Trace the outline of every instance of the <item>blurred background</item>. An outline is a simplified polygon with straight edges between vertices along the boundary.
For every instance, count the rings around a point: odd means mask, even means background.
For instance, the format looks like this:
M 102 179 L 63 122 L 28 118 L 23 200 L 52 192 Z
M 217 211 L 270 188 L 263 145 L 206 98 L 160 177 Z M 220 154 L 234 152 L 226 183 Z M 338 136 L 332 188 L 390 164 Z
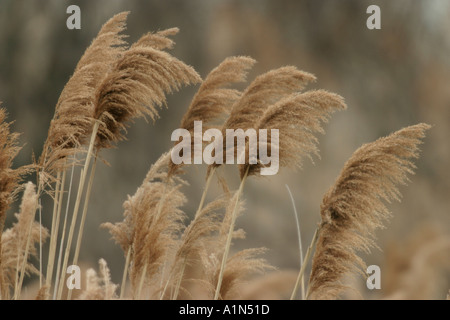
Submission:
M 417 285 L 427 286 L 427 297 L 443 299 L 450 288 L 449 251 L 430 253 L 414 282 L 407 280 L 415 270 L 416 255 L 422 253 L 424 244 L 450 233 L 450 58 L 450 2 L 445 0 L 412 1 L 316 0 L 249 1 L 215 0 L 170 1 L 128 0 L 65 1 L 59 0 L 0 0 L 0 100 L 9 113 L 8 121 L 14 121 L 13 130 L 22 133 L 20 141 L 25 145 L 16 161 L 15 166 L 31 163 L 32 155 L 40 155 L 59 94 L 72 73 L 79 59 L 104 22 L 118 12 L 129 11 L 127 34 L 131 43 L 145 33 L 171 27 L 180 28 L 172 54 L 196 69 L 203 77 L 226 57 L 233 55 L 248 55 L 259 61 L 249 75 L 249 81 L 259 74 L 280 66 L 291 65 L 316 75 L 318 81 L 308 88 L 321 88 L 343 95 L 349 110 L 335 114 L 325 128 L 326 134 L 320 137 L 320 159 L 305 161 L 303 169 L 298 171 L 282 169 L 277 176 L 249 179 L 244 192 L 246 212 L 236 223 L 247 232 L 247 239 L 235 242 L 234 249 L 266 247 L 268 261 L 280 270 L 295 270 L 299 268 L 298 242 L 291 202 L 285 184 L 291 188 L 300 217 L 303 246 L 307 246 L 320 219 L 319 208 L 323 195 L 332 184 L 345 162 L 359 146 L 406 126 L 422 122 L 433 125 L 425 140 L 415 174 L 408 186 L 401 186 L 402 202 L 388 205 L 393 215 L 386 229 L 377 231 L 379 249 L 363 256 L 367 263 L 380 265 L 382 272 L 382 290 L 369 292 L 362 277 L 351 280 L 365 298 L 387 297 L 402 287 L 415 286 L 418 296 L 426 294 Z M 102 155 L 110 165 L 98 165 L 80 259 L 87 265 L 96 267 L 99 258 L 105 258 L 111 266 L 113 282 L 120 283 L 124 259 L 121 250 L 99 226 L 104 221 L 116 222 L 122 219 L 122 202 L 135 192 L 152 163 L 171 147 L 170 134 L 176 129 L 198 86 L 185 88 L 168 97 L 168 108 L 160 112 L 161 118 L 154 124 L 139 120 L 128 129 L 127 140 Z M 206 166 L 192 166 L 187 169 L 188 186 L 184 190 L 189 200 L 184 209 L 191 218 L 200 200 L 206 170 Z M 79 5 L 82 13 L 81 30 L 68 30 L 66 8 L 71 4 Z M 381 30 L 368 30 L 366 9 L 372 3 L 381 7 Z M 224 171 L 232 189 L 239 185 L 237 168 L 229 166 Z M 44 224 L 49 226 L 51 208 L 44 203 Z M 7 226 L 12 223 L 17 206 L 11 209 Z M 210 200 L 219 193 L 217 188 L 209 193 Z

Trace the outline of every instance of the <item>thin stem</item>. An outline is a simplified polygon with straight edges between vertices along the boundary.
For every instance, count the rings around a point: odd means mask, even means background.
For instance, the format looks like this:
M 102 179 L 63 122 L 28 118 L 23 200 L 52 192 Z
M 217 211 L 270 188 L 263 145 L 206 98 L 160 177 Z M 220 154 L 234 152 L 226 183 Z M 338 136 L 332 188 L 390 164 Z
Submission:
M 60 271 L 60 276 L 59 274 L 60 279 L 59 280 L 59 284 L 57 294 L 57 300 L 59 300 L 62 298 L 62 294 L 64 283 L 65 277 L 65 273 L 67 269 L 67 261 L 63 260 L 60 261 L 64 261 L 62 268 L 60 265 L 57 267 L 61 267 L 59 271 Z M 67 221 L 65 221 L 64 230 L 64 236 L 65 234 Z M 62 255 L 62 251 L 61 253 L 61 259 L 65 259 L 65 255 Z M 84 169 L 81 169 L 81 175 L 83 175 Z M 67 243 L 66 245 L 66 249 L 65 253 L 67 253 Z M 81 183 L 81 181 L 80 180 L 79 183 L 79 187 Z M 69 239 L 69 235 L 67 239 L 68 241 Z M 73 217 L 72 219 L 72 224 L 73 222 Z M 62 250 L 62 247 L 59 249 Z
M 80 251 L 85 222 L 87 214 L 89 200 L 90 198 L 95 172 L 97 161 L 97 154 L 95 155 L 92 167 L 85 196 L 85 200 L 84 203 L 82 216 L 79 229 L 74 257 L 73 260 L 73 265 L 77 265 Z M 72 289 L 70 289 L 68 293 L 67 301 L 71 299 Z
M 77 221 L 78 213 L 84 188 L 84 186 L 90 162 L 93 152 L 93 150 L 100 122 L 96 121 L 93 128 L 87 155 L 86 157 L 84 166 L 81 172 L 79 187 L 77 192 L 77 196 L 73 212 L 72 219 L 69 231 L 64 258 L 61 279 L 59 286 L 60 287 L 58 295 L 60 297 L 62 294 L 62 286 L 64 279 L 65 275 L 65 271 L 67 267 L 68 262 L 75 228 Z
M 165 295 L 166 292 L 170 282 L 172 278 L 173 271 L 172 270 L 169 274 L 169 275 L 164 288 L 160 296 L 160 300 L 162 300 Z
M 55 194 L 53 204 L 52 220 L 51 233 L 51 239 L 54 235 L 55 228 L 56 222 L 56 217 L 57 213 L 59 196 L 61 185 L 61 171 L 58 171 L 57 174 L 55 190 Z
M 42 287 L 42 214 L 41 199 L 39 198 L 39 241 L 39 280 L 40 290 Z
M 182 268 L 180 272 L 180 276 L 177 280 L 176 286 L 175 289 L 172 300 L 176 300 L 178 298 L 179 290 L 181 286 L 181 283 L 183 278 L 186 265 L 187 261 L 187 256 L 185 256 L 183 260 Z
M 164 264 L 161 272 L 159 288 L 162 288 L 164 280 L 164 278 L 168 265 L 168 257 L 169 255 L 167 251 L 165 254 Z
M 139 283 L 137 295 L 137 299 L 140 299 L 141 294 L 145 278 L 147 271 L 147 264 L 148 266 L 147 262 L 144 266 L 143 271 L 141 275 L 141 278 Z
M 294 199 L 290 189 L 288 185 L 286 183 L 286 187 L 290 196 L 294 212 L 294 215 L 296 222 L 298 237 L 299 246 L 300 262 L 300 269 L 303 265 L 304 261 L 303 257 L 303 253 L 301 237 L 301 232 L 299 219 Z M 301 283 L 301 299 L 304 300 L 305 296 L 305 290 L 304 279 L 302 276 Z
M 54 209 L 52 221 L 52 227 L 50 243 L 49 250 L 49 254 L 47 266 L 46 284 L 49 290 L 53 276 L 53 272 L 56 252 L 57 242 L 59 230 L 60 219 L 62 204 L 64 196 L 64 190 L 66 175 L 66 171 L 64 171 L 62 175 L 62 179 L 60 180 L 60 176 L 61 172 L 58 172 L 57 185 L 55 190 L 56 192 L 55 194 Z M 54 211 L 56 206 L 56 212 Z
M 242 178 L 236 199 L 235 205 L 233 210 L 228 234 L 224 253 L 223 255 L 218 281 L 215 293 L 214 300 L 217 300 L 219 297 L 221 287 L 224 273 L 227 260 L 228 260 L 228 256 L 231 244 L 232 237 L 234 229 L 235 222 L 237 214 L 237 210 L 239 202 L 240 196 L 242 193 L 245 182 L 247 178 L 250 166 L 247 167 L 244 177 Z
M 21 242 L 19 237 L 18 242 L 18 248 L 16 263 L 15 281 L 14 286 L 14 298 L 16 301 L 17 297 L 17 294 L 19 279 L 20 259 L 21 253 Z
M 309 247 L 308 248 L 306 253 L 304 262 L 300 270 L 290 299 L 294 300 L 297 293 L 299 284 L 302 279 L 303 278 L 306 267 L 311 256 L 312 251 L 317 242 L 319 233 L 320 227 L 315 230 L 315 232 L 313 238 Z
M 120 298 L 118 299 L 123 299 L 125 291 L 126 281 L 128 272 L 128 268 L 130 263 L 131 251 L 131 246 L 130 246 L 127 253 L 124 269 L 122 280 L 121 290 L 120 293 Z
M 59 281 L 61 269 L 61 265 L 62 253 L 63 249 L 67 223 L 68 218 L 68 214 L 72 190 L 73 180 L 74 170 L 75 164 L 73 163 L 72 165 L 70 181 L 69 186 L 68 195 L 64 220 L 61 238 L 61 240 L 58 258 L 56 274 L 54 291 L 53 300 L 57 299 L 57 295 L 59 287 Z
M 200 213 L 203 208 L 204 202 L 206 198 L 207 192 L 208 190 L 213 177 L 216 170 L 216 167 L 213 167 L 209 173 L 206 182 L 205 187 L 203 191 L 202 195 L 198 208 L 194 217 L 194 221 L 198 217 Z
M 53 201 L 52 223 L 51 228 L 50 242 L 49 249 L 49 254 L 47 264 L 46 280 L 46 284 L 48 287 L 51 283 L 50 271 L 53 267 L 54 266 L 49 263 L 52 259 L 52 254 L 53 244 L 55 240 L 55 229 L 58 206 L 59 195 L 61 183 L 61 172 L 59 171 L 58 170 L 57 175 L 55 190 L 55 193 Z

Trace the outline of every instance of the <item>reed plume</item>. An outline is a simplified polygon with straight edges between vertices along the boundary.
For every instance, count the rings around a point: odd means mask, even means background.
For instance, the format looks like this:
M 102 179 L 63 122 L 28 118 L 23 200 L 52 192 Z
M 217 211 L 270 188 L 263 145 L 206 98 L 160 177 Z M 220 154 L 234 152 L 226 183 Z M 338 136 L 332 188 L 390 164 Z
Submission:
M 113 239 L 122 249 L 126 253 L 131 247 L 137 231 L 138 225 L 136 212 L 132 210 L 132 202 L 137 193 L 140 189 L 139 188 L 134 197 L 128 196 L 128 201 L 125 201 L 123 205 L 124 209 L 124 217 L 123 221 L 113 224 L 109 222 L 103 223 L 101 226 L 109 231 Z M 165 153 L 151 166 L 141 186 L 149 184 L 149 183 L 158 181 L 160 182 L 165 180 L 167 175 L 165 170 L 169 163 L 170 153 Z
M 292 66 L 286 66 L 265 73 L 255 78 L 242 94 L 240 98 L 233 105 L 229 116 L 226 120 L 222 127 L 222 135 L 226 136 L 226 129 L 240 129 L 245 130 L 250 129 L 254 129 L 265 112 L 267 108 L 281 99 L 293 93 L 303 90 L 307 84 L 316 80 L 315 76 L 309 73 L 301 71 Z M 224 143 L 222 152 L 223 162 L 224 164 L 228 146 Z M 208 172 L 221 165 L 214 162 L 208 169 Z M 236 147 L 234 152 L 235 158 L 239 155 Z
M 92 123 L 94 112 L 94 104 L 95 92 L 104 77 L 108 74 L 114 63 L 123 53 L 126 48 L 125 35 L 119 33 L 125 30 L 128 12 L 123 12 L 114 16 L 106 22 L 78 62 L 74 72 L 62 91 L 55 108 L 55 113 L 50 125 L 47 140 L 44 145 L 44 151 L 40 161 L 43 173 L 49 174 L 64 170 L 68 167 L 67 159 L 81 150 L 81 146 L 88 142 L 89 136 L 92 129 Z
M 131 47 L 137 47 L 142 46 L 147 47 L 151 47 L 157 50 L 173 49 L 175 42 L 171 39 L 167 37 L 174 36 L 179 32 L 179 28 L 170 28 L 165 30 L 155 32 L 157 33 L 150 32 L 144 35 L 137 41 Z
M 30 169 L 30 167 L 22 167 L 15 169 L 12 168 L 14 159 L 17 155 L 21 148 L 18 144 L 18 140 L 19 134 L 10 132 L 10 127 L 11 123 L 6 122 L 6 110 L 0 107 L 0 235 L 4 229 L 7 212 L 10 206 L 14 201 L 19 190 L 20 190 L 19 185 L 22 178 Z M 0 297 L 6 298 L 9 294 L 9 281 L 5 277 L 3 270 L 5 271 L 3 255 L 0 251 Z M 0 236 L 0 249 L 3 248 L 2 241 L 3 236 Z
M 65 172 L 68 166 L 76 164 L 75 154 L 83 151 L 82 147 L 88 140 L 92 129 L 94 106 L 95 91 L 101 81 L 111 69 L 113 64 L 122 54 L 126 48 L 125 35 L 121 34 L 125 29 L 128 12 L 123 12 L 116 15 L 106 22 L 78 62 L 73 74 L 63 89 L 56 105 L 54 116 L 51 122 L 47 138 L 44 144 L 43 152 L 39 161 L 39 177 L 38 194 L 48 185 L 49 192 L 54 199 L 54 203 L 49 256 L 47 270 L 47 287 L 49 287 L 52 277 L 60 217 L 61 204 L 64 192 Z M 65 229 L 63 229 L 62 239 L 64 239 Z M 56 181 L 54 192 L 52 185 Z
M 160 107 L 166 103 L 165 94 L 175 92 L 183 85 L 198 83 L 202 80 L 194 69 L 164 51 L 157 49 L 161 45 L 152 46 L 156 42 L 148 40 L 152 36 L 147 35 L 129 48 L 115 64 L 110 72 L 103 80 L 96 92 L 94 118 L 101 121 L 96 143 L 97 148 L 109 148 L 114 143 L 124 139 L 122 132 L 126 127 L 126 123 L 134 118 L 143 117 L 149 117 L 154 121 L 158 116 L 158 111 L 156 107 Z M 175 34 L 176 29 L 169 29 L 170 31 L 159 33 L 159 37 Z
M 165 260 L 176 245 L 177 236 L 183 227 L 182 222 L 184 218 L 183 212 L 179 209 L 186 201 L 183 194 L 179 190 L 179 186 L 174 186 L 166 189 L 167 195 L 154 193 L 161 189 L 162 185 L 158 183 L 144 186 L 142 195 L 137 194 L 137 198 L 132 198 L 130 202 L 131 209 L 137 211 L 137 218 L 138 226 L 133 243 L 132 269 L 130 275 L 132 283 L 138 284 L 138 281 L 142 281 L 140 277 L 144 274 L 146 280 L 150 281 L 155 280 L 155 276 L 160 272 Z M 161 213 L 158 217 L 159 206 L 162 206 Z
M 167 259 L 176 247 L 178 238 L 181 233 L 185 216 L 180 207 L 187 201 L 180 189 L 184 183 L 181 179 L 177 178 L 166 183 L 167 169 L 169 158 L 164 154 L 160 159 L 165 161 L 157 161 L 154 166 L 150 169 L 149 174 L 133 196 L 129 197 L 124 204 L 124 221 L 116 224 L 106 223 L 102 226 L 109 229 L 114 239 L 120 244 L 126 255 L 130 251 L 130 263 L 131 267 L 130 274 L 131 283 L 134 291 L 135 298 L 140 299 L 140 292 L 145 282 L 153 288 L 157 288 L 159 278 L 166 259 Z
M 3 232 L 2 237 L 2 244 L 1 251 L 2 267 L 1 271 L 3 275 L 4 284 L 7 294 L 3 295 L 3 298 L 7 298 L 11 289 L 14 288 L 18 297 L 20 295 L 19 270 L 21 265 L 25 264 L 24 272 L 28 275 L 31 274 L 39 274 L 39 270 L 29 261 L 29 257 L 37 257 L 37 251 L 36 244 L 39 244 L 41 237 L 44 242 L 48 236 L 48 230 L 34 221 L 37 201 L 37 197 L 34 184 L 30 182 L 27 182 L 20 207 L 20 212 L 15 214 L 17 220 L 12 227 Z M 28 243 L 29 232 L 31 229 L 31 242 Z M 27 250 L 27 243 L 29 246 Z
M 230 115 L 224 125 L 224 129 L 235 129 L 239 128 L 245 130 L 249 128 L 254 128 L 257 122 L 262 116 L 268 107 L 287 95 L 303 90 L 307 84 L 316 80 L 315 76 L 309 73 L 299 70 L 292 66 L 288 66 L 272 70 L 261 75 L 255 78 L 250 85 L 246 88 L 241 97 L 233 106 Z
M 6 110 L 0 107 L 0 232 L 3 231 L 7 211 L 12 203 L 13 203 L 19 189 L 19 184 L 22 177 L 24 175 L 28 172 L 29 168 L 23 167 L 14 170 L 12 167 L 14 159 L 17 155 L 21 148 L 18 144 L 19 133 L 10 132 L 10 123 L 5 122 L 6 118 Z
M 111 278 L 110 271 L 105 260 L 100 258 L 99 262 L 100 272 L 100 276 L 96 273 L 94 269 L 88 269 L 86 273 L 86 288 L 81 294 L 79 298 L 81 300 L 114 300 L 118 298 L 116 293 L 118 286 L 111 282 Z
M 194 121 L 202 121 L 205 131 L 212 126 L 215 121 L 222 119 L 229 114 L 233 103 L 239 99 L 242 93 L 238 90 L 229 88 L 233 83 L 241 83 L 246 81 L 246 77 L 249 70 L 257 61 L 249 57 L 241 56 L 227 58 L 209 73 L 193 98 L 189 107 L 182 119 L 180 127 L 193 132 L 194 126 Z
M 209 73 L 193 98 L 188 108 L 181 121 L 180 128 L 188 130 L 191 136 L 191 146 L 196 149 L 194 134 L 194 127 L 195 121 L 201 121 L 203 131 L 217 127 L 221 127 L 220 121 L 224 121 L 225 117 L 230 113 L 231 106 L 240 98 L 241 94 L 239 90 L 229 88 L 233 83 L 245 82 L 248 71 L 256 61 L 251 58 L 242 56 L 227 58 Z M 174 296 L 177 297 L 188 258 L 191 253 L 191 247 L 190 243 L 195 244 L 197 240 L 210 231 L 202 230 L 204 228 L 208 229 L 208 225 L 212 225 L 208 213 L 214 211 L 213 207 L 217 206 L 220 200 L 214 202 L 209 206 L 207 211 L 203 211 L 203 207 L 206 195 L 208 189 L 213 175 L 208 172 L 205 187 L 197 210 L 193 220 L 183 236 L 182 244 L 176 254 L 175 261 L 162 295 L 163 296 L 172 277 L 175 270 L 179 270 L 175 277 L 178 277 L 178 282 L 175 288 Z M 169 177 L 179 173 L 183 164 L 175 164 L 170 160 L 168 175 Z M 203 217 L 200 221 L 196 221 L 201 214 Z M 177 151 L 172 148 L 171 152 Z
M 244 209 L 242 200 L 239 200 L 239 192 L 235 192 L 233 196 L 228 203 L 224 217 L 219 227 L 218 234 L 209 244 L 201 255 L 203 266 L 204 264 L 205 283 L 208 283 L 209 293 L 209 298 L 224 299 L 239 298 L 238 294 L 239 290 L 248 278 L 254 275 L 262 273 L 266 270 L 272 268 L 266 261 L 258 257 L 265 252 L 265 248 L 259 248 L 245 249 L 236 253 L 230 257 L 227 257 L 225 266 L 222 271 L 221 261 L 226 251 L 226 245 L 231 224 L 234 224 L 234 220 L 241 214 Z M 232 239 L 245 239 L 245 233 L 243 229 L 233 230 Z M 219 281 L 221 281 L 220 291 L 216 292 Z
M 325 134 L 321 124 L 327 122 L 333 112 L 346 109 L 346 105 L 343 98 L 336 94 L 330 93 L 324 90 L 315 90 L 302 93 L 294 93 L 269 106 L 255 125 L 258 134 L 260 129 L 267 129 L 268 133 L 272 129 L 279 129 L 279 143 L 277 147 L 272 142 L 271 135 L 268 134 L 267 141 L 261 143 L 261 139 L 258 139 L 259 143 L 259 148 L 266 148 L 270 153 L 275 152 L 275 148 L 278 148 L 279 162 L 279 167 L 301 168 L 303 156 L 308 156 L 312 161 L 311 155 L 315 155 L 319 157 L 318 140 L 313 134 L 318 133 Z M 247 142 L 246 151 L 246 163 L 239 166 L 241 179 L 247 170 L 249 176 L 259 174 L 261 169 L 267 165 L 263 163 L 257 158 L 258 164 L 252 165 L 248 162 L 249 152 L 249 147 Z
M 229 194 L 226 194 L 209 203 L 204 207 L 196 219 L 193 219 L 186 229 L 185 229 L 181 239 L 181 244 L 178 249 L 176 256 L 176 259 L 180 259 L 183 257 L 194 257 L 199 258 L 203 251 L 206 244 L 211 242 L 217 235 L 217 233 L 221 228 L 220 214 L 219 211 L 227 207 L 231 198 Z
M 235 89 L 229 88 L 232 84 L 237 83 L 245 82 L 248 71 L 254 65 L 256 61 L 250 57 L 240 56 L 227 58 L 209 73 L 197 91 L 181 121 L 180 128 L 188 130 L 191 134 L 191 145 L 194 146 L 194 121 L 202 121 L 202 130 L 205 131 L 211 128 L 221 128 L 223 124 L 221 124 L 230 113 L 232 105 L 241 97 L 241 92 Z M 177 165 L 170 161 L 170 166 L 169 175 L 173 174 L 183 164 Z
M 225 210 L 231 199 L 231 195 L 225 184 L 223 184 L 224 190 L 224 194 L 208 204 L 199 212 L 185 229 L 181 237 L 179 245 L 174 256 L 174 259 L 167 282 L 162 294 L 163 298 L 168 286 L 172 280 L 176 280 L 175 287 L 172 298 L 177 300 L 180 289 L 183 289 L 182 282 L 185 275 L 185 271 L 186 267 L 190 267 L 198 265 L 202 258 L 201 257 L 205 255 L 208 248 L 213 248 L 222 224 L 220 219 L 221 215 L 220 211 Z
M 404 184 L 408 181 L 407 174 L 412 174 L 415 167 L 411 160 L 418 157 L 420 144 L 430 126 L 424 123 L 404 128 L 388 136 L 364 145 L 354 152 L 343 168 L 335 183 L 324 196 L 321 206 L 321 221 L 319 238 L 314 256 L 308 291 L 309 299 L 334 299 L 346 288 L 339 282 L 344 275 L 357 270 L 364 272 L 365 264 L 357 254 L 358 251 L 366 251 L 375 246 L 374 239 L 375 230 L 382 227 L 390 215 L 384 201 L 388 202 L 400 199 L 400 193 L 397 185 Z
M 314 133 L 323 131 L 321 124 L 327 121 L 331 113 L 339 109 L 345 109 L 346 105 L 340 96 L 323 91 L 311 91 L 302 94 L 298 92 L 303 89 L 308 82 L 314 81 L 315 77 L 307 73 L 300 71 L 293 67 L 283 67 L 269 72 L 256 78 L 245 91 L 240 100 L 234 105 L 230 116 L 224 125 L 223 132 L 230 128 L 254 129 L 259 137 L 260 129 L 278 129 L 280 137 L 276 140 L 282 142 L 278 145 L 272 143 L 271 135 L 266 136 L 266 142 L 258 138 L 259 150 L 261 150 L 261 142 L 266 145 L 266 150 L 272 154 L 276 151 L 279 155 L 278 159 L 274 156 L 273 161 L 280 162 L 276 165 L 296 167 L 301 165 L 301 158 L 307 155 L 318 152 L 316 139 Z M 265 163 L 257 157 L 255 165 L 250 162 L 249 142 L 245 143 L 245 163 L 239 166 L 241 181 L 238 194 L 242 193 L 247 176 L 258 174 Z M 225 250 L 215 298 L 218 297 L 231 240 L 231 236 L 235 218 L 232 214 L 232 220 Z M 242 155 L 235 143 L 231 143 L 235 156 L 239 159 Z M 225 143 L 222 150 L 225 156 L 228 147 Z M 216 168 L 217 163 L 209 167 Z M 275 82 L 281 84 L 276 86 Z
M 166 101 L 165 94 L 178 90 L 181 86 L 200 82 L 201 78 L 193 68 L 163 51 L 150 47 L 155 42 L 148 40 L 153 36 L 146 34 L 127 50 L 123 54 L 114 64 L 109 72 L 96 89 L 94 103 L 94 116 L 95 122 L 92 129 L 91 137 L 74 208 L 64 259 L 63 268 L 67 266 L 68 258 L 75 225 L 90 161 L 93 154 L 94 144 L 96 148 L 96 154 L 103 148 L 110 148 L 115 143 L 124 139 L 123 131 L 131 120 L 141 117 L 149 117 L 155 120 L 158 116 L 156 106 L 161 107 Z M 85 206 L 83 210 L 82 222 L 79 230 L 74 259 L 74 265 L 77 262 L 87 210 L 89 191 L 85 197 Z M 176 28 L 158 34 L 159 37 L 171 35 L 177 32 Z M 93 167 L 89 179 L 93 181 Z

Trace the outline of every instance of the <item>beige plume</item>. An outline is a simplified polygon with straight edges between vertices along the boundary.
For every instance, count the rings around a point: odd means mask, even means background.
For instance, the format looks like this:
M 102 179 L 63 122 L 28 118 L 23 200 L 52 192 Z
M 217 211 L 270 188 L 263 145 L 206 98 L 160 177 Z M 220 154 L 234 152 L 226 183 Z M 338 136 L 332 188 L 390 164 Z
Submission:
M 374 231 L 383 226 L 390 214 L 384 203 L 393 200 L 399 200 L 400 194 L 397 185 L 404 184 L 408 181 L 407 174 L 412 174 L 415 167 L 411 160 L 418 157 L 420 144 L 430 126 L 425 123 L 404 128 L 388 136 L 364 145 L 354 152 L 343 168 L 335 183 L 324 196 L 321 206 L 321 215 L 322 219 L 316 251 L 314 255 L 309 287 L 309 299 L 335 299 L 346 288 L 339 282 L 345 274 L 359 270 L 364 273 L 365 264 L 357 254 L 358 251 L 367 251 L 374 246 Z

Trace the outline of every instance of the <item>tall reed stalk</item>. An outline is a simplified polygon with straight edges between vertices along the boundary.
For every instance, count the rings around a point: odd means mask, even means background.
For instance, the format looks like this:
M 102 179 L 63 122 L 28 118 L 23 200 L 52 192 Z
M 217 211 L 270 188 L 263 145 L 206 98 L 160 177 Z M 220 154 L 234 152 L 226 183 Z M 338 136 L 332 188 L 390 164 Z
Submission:
M 84 190 L 84 186 L 89 168 L 93 152 L 94 145 L 98 130 L 100 122 L 96 121 L 93 128 L 91 138 L 88 149 L 83 169 L 81 170 L 81 174 L 76 199 L 72 215 L 72 221 L 70 225 L 64 257 L 63 262 L 62 269 L 63 271 L 67 269 L 70 251 L 73 239 L 76 224 L 80 205 L 81 204 L 82 196 Z M 61 299 L 62 295 L 63 287 L 66 273 L 62 272 L 59 285 L 58 294 L 58 299 Z M 88 197 L 88 195 L 85 196 Z
M 231 246 L 231 242 L 233 235 L 237 212 L 239 201 L 242 194 L 245 183 L 250 167 L 249 165 L 242 179 L 237 193 L 236 200 L 233 211 L 231 216 L 231 220 L 224 251 L 221 264 L 220 269 L 217 285 L 215 291 L 214 300 L 219 299 L 220 289 L 221 291 L 222 282 L 226 264 L 228 259 L 229 251 Z

